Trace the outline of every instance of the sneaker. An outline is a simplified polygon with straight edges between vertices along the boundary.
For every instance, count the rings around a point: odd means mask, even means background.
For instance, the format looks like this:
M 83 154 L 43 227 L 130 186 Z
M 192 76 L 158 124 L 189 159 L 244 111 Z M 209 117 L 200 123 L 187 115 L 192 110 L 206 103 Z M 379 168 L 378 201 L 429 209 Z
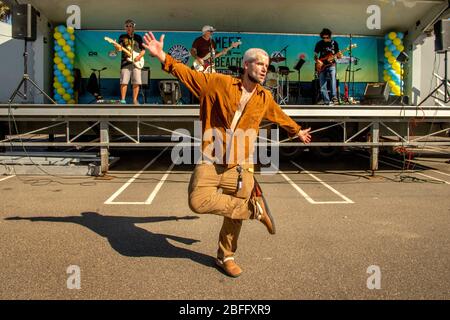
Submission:
M 326 103 L 327 106 L 334 106 L 334 104 L 331 100 L 330 102 Z
M 337 97 L 334 97 L 333 96 L 332 101 L 334 104 L 339 104 L 339 99 L 338 101 Z
M 126 100 L 120 100 L 121 105 L 122 104 L 126 104 L 127 103 Z
M 218 258 L 216 260 L 216 265 L 227 275 L 234 278 L 239 277 L 242 273 L 242 269 L 238 266 L 234 260 L 234 257 L 228 257 L 222 260 Z

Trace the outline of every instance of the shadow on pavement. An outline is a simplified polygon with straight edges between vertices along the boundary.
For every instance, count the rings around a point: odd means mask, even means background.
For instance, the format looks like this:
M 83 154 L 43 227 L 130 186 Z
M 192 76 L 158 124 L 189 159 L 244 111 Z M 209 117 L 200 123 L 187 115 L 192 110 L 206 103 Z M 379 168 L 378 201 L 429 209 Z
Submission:
M 136 217 L 108 216 L 93 212 L 84 212 L 79 216 L 57 217 L 9 217 L 4 220 L 28 220 L 34 222 L 47 222 L 74 223 L 86 227 L 101 236 L 107 238 L 112 248 L 122 255 L 130 257 L 150 257 L 173 258 L 180 258 L 189 259 L 200 264 L 210 267 L 214 266 L 212 257 L 207 255 L 172 245 L 167 239 L 188 245 L 199 242 L 198 240 L 171 235 L 154 233 L 136 226 L 135 224 L 150 223 L 154 223 L 166 221 L 173 221 L 199 219 L 195 216 L 177 217 L 173 216 L 149 217 Z

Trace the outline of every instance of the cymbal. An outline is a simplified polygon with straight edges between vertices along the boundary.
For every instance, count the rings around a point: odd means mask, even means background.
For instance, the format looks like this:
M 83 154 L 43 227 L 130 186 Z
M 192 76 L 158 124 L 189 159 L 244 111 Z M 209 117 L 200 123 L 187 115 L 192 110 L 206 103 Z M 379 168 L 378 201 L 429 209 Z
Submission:
M 286 58 L 284 57 L 278 56 L 276 57 L 272 57 L 270 60 L 270 61 L 275 62 L 281 62 L 286 60 Z

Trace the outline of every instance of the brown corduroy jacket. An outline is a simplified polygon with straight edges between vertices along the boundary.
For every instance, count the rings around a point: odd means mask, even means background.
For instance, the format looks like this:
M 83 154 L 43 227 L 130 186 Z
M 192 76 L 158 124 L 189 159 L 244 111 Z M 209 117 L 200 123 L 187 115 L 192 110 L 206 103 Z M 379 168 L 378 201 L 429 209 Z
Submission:
M 236 127 L 235 132 L 243 132 L 253 139 L 250 143 L 242 143 L 238 144 L 234 140 L 231 149 L 227 149 L 226 137 L 230 137 L 231 131 L 230 127 L 235 113 L 238 107 L 242 93 L 242 80 L 231 76 L 215 73 L 201 73 L 191 69 L 167 54 L 163 69 L 180 80 L 200 101 L 200 119 L 202 123 L 202 146 L 203 156 L 207 158 L 216 157 L 215 161 L 231 167 L 243 161 L 241 158 L 237 159 L 236 155 L 241 154 L 237 150 L 242 149 L 245 163 L 252 157 L 254 141 L 256 139 L 260 124 L 264 119 L 277 124 L 287 131 L 290 136 L 296 136 L 301 128 L 297 123 L 284 113 L 280 106 L 275 102 L 271 93 L 260 85 L 256 85 L 256 90 L 248 102 Z M 217 140 L 217 135 L 223 136 L 223 151 L 219 154 L 215 148 L 211 154 L 211 148 L 214 140 L 213 135 Z M 230 150 L 234 150 L 230 157 Z

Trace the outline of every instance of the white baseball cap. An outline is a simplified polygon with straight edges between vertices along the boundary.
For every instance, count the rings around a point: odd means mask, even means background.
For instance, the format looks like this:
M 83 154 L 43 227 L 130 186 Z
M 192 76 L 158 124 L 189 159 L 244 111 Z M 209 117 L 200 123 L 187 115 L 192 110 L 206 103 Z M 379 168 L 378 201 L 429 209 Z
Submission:
M 213 27 L 209 25 L 205 25 L 204 27 L 203 25 L 202 32 L 203 34 L 209 31 L 212 32 L 216 31 L 217 30 Z

